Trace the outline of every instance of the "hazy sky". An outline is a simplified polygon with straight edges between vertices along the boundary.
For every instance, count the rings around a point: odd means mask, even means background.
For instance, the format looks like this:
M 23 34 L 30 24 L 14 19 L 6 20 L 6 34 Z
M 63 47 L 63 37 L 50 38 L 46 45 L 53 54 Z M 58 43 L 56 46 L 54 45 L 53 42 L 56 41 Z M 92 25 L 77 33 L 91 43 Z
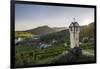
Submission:
M 76 21 L 81 25 L 85 25 L 94 21 L 94 8 L 88 8 L 72 7 L 68 7 L 52 6 L 37 5 L 21 4 L 16 4 L 15 7 L 15 30 L 26 30 L 38 27 L 39 26 L 47 25 L 51 27 L 68 27 L 69 25 L 73 20 L 73 18 L 76 18 Z

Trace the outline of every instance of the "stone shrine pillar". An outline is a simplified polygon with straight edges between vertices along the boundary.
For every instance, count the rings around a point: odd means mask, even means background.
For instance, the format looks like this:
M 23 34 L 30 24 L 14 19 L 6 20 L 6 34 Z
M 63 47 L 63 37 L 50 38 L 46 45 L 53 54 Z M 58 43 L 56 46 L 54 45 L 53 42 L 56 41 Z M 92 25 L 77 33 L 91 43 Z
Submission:
M 75 21 L 75 17 L 74 20 L 69 26 L 70 38 L 70 46 L 69 53 L 73 54 L 74 57 L 74 55 L 77 56 L 79 55 L 82 54 L 81 50 L 79 46 L 79 39 L 80 27 L 78 23 L 78 22 Z
M 71 23 L 69 27 L 70 37 L 70 48 L 79 47 L 79 34 L 80 30 L 78 22 L 76 22 L 74 18 L 74 21 L 74 22 Z

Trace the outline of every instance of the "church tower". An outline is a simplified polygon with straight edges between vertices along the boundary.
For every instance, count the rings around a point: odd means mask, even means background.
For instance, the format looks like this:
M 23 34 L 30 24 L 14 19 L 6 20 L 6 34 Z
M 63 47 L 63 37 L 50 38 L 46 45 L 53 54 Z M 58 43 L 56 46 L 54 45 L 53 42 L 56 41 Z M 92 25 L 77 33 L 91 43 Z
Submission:
M 75 17 L 74 20 L 70 25 L 69 27 L 70 37 L 70 48 L 80 47 L 79 46 L 79 34 L 80 30 L 78 22 L 75 21 Z

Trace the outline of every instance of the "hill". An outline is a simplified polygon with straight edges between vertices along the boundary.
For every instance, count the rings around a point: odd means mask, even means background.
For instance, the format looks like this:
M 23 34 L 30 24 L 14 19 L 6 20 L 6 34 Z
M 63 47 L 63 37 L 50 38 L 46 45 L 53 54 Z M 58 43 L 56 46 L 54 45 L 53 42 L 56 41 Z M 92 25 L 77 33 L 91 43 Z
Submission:
M 80 29 L 80 41 L 81 39 L 81 38 L 86 37 L 87 37 L 89 41 L 89 39 L 94 39 L 94 34 L 95 32 L 94 27 L 94 23 L 93 22 L 87 25 L 81 26 Z
M 54 27 L 52 28 L 56 31 L 60 31 L 65 30 L 68 28 L 66 27 Z
M 25 32 L 30 33 L 36 35 L 45 35 L 50 33 L 57 32 L 64 30 L 68 29 L 66 28 L 68 27 L 52 27 L 52 28 L 46 25 L 42 26 L 36 28 L 23 31 L 15 31 L 18 32 Z
M 42 27 L 38 27 L 34 29 L 27 30 L 24 32 L 28 32 L 32 34 L 39 35 L 44 35 L 50 33 L 55 32 L 55 30 L 47 26 L 40 26 Z

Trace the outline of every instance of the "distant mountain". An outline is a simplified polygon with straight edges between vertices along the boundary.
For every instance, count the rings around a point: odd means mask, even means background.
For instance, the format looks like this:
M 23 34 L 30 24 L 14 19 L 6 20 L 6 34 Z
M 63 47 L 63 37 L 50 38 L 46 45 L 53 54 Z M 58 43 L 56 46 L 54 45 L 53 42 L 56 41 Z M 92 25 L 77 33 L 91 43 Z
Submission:
M 37 27 L 37 28 L 24 31 L 24 32 L 28 32 L 32 34 L 39 35 L 45 35 L 46 34 L 55 32 L 55 30 L 47 26 L 40 26 L 42 27 Z
M 67 29 L 67 27 L 54 27 L 52 28 L 46 25 L 45 26 L 41 26 L 36 28 L 23 31 L 15 31 L 18 32 L 26 32 L 36 35 L 43 35 L 55 32 L 57 32 Z
M 54 27 L 52 28 L 56 31 L 60 31 L 65 30 L 68 28 L 66 27 Z

